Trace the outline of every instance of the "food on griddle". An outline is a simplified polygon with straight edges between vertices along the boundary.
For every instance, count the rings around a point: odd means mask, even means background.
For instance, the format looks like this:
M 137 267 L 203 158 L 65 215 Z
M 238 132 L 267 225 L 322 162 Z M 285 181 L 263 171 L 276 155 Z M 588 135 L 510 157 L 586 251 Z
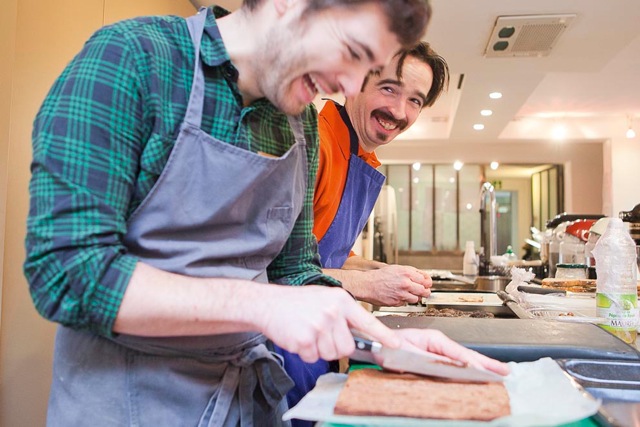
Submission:
M 428 307 L 425 312 L 417 312 L 409 313 L 406 317 L 418 317 L 422 316 L 437 317 L 460 317 L 483 318 L 493 318 L 495 317 L 493 313 L 488 312 L 480 310 L 461 310 L 450 308 L 445 308 L 439 309 L 432 307 Z
M 469 302 L 480 303 L 484 302 L 484 298 L 481 296 L 461 296 L 457 298 L 459 302 Z
M 386 416 L 395 416 L 432 419 L 467 420 L 489 421 L 510 414 L 509 396 L 503 383 L 471 383 L 407 374 L 384 372 L 373 369 L 363 369 L 350 372 L 346 383 L 340 394 L 334 410 L 334 414 L 345 415 Z
M 589 293 L 596 292 L 596 280 L 588 279 L 566 279 L 546 278 L 542 280 L 542 288 L 550 288 L 564 291 L 575 292 L 585 292 Z

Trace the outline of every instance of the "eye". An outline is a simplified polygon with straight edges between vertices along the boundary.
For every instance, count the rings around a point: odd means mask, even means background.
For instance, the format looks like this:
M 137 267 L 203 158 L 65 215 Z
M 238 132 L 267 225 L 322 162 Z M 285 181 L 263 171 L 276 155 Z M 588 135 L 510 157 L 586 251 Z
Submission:
M 361 59 L 361 57 L 351 46 L 347 46 L 349 53 L 349 54 L 353 60 L 358 61 L 362 60 Z
M 393 94 L 395 93 L 395 89 L 391 86 L 381 86 L 381 90 L 384 92 L 391 94 Z
M 417 107 L 422 108 L 423 104 L 423 101 L 421 99 L 417 98 L 414 98 L 410 99 L 410 102 L 414 103 Z

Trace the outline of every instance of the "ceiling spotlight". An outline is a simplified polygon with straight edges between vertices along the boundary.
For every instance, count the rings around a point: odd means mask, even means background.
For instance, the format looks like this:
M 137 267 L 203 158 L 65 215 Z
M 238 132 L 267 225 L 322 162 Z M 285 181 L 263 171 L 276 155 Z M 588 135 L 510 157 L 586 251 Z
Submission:
M 413 170 L 418 171 L 421 169 L 421 163 L 417 162 L 413 163 L 412 166 Z
M 413 179 L 413 183 L 416 184 L 420 183 L 419 182 L 419 178 L 418 177 L 414 177 Z
M 497 170 L 499 166 L 499 163 L 496 161 L 492 161 L 490 164 L 490 168 L 493 170 Z
M 458 171 L 460 171 L 462 168 L 464 164 L 464 163 L 458 160 L 456 160 L 453 165 L 454 169 Z
M 626 138 L 631 139 L 635 138 L 636 134 L 636 132 L 630 126 L 626 132 Z
M 563 140 L 565 139 L 567 134 L 567 128 L 561 125 L 558 125 L 552 129 L 552 138 L 555 140 Z
M 480 111 L 480 114 L 483 116 L 491 116 L 493 114 L 492 110 L 486 109 L 484 109 Z
M 466 209 L 469 210 L 471 210 L 473 207 L 472 203 L 467 203 L 466 205 Z
M 492 99 L 500 99 L 502 97 L 502 93 L 498 92 L 493 92 L 489 94 L 489 97 Z
M 515 28 L 512 26 L 508 26 L 510 27 L 504 27 L 500 29 L 498 33 L 498 37 L 503 38 L 508 38 L 512 36 L 515 32 Z
M 484 125 L 480 123 L 477 123 L 473 125 L 473 129 L 476 130 L 482 130 L 484 129 Z

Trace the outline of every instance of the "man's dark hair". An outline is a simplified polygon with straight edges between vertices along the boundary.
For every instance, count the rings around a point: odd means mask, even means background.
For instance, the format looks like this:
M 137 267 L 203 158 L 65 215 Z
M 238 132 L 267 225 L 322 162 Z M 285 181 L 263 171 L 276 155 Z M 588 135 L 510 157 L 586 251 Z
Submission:
M 396 74 L 398 80 L 402 80 L 402 73 L 404 62 L 407 56 L 413 57 L 429 65 L 433 74 L 433 81 L 430 89 L 426 97 L 424 106 L 428 107 L 432 106 L 444 90 L 448 89 L 449 79 L 449 70 L 448 65 L 445 59 L 432 49 L 428 42 L 419 42 L 410 49 L 402 50 L 395 56 L 399 57 L 397 65 Z
M 389 30 L 395 34 L 400 44 L 404 47 L 411 46 L 421 39 L 425 32 L 432 13 L 432 11 L 429 0 L 307 0 L 307 6 L 305 12 L 315 12 L 334 7 L 350 7 L 362 5 L 369 3 L 378 3 L 382 8 L 384 13 L 387 18 Z M 243 0 L 243 7 L 253 10 L 264 0 Z
M 433 75 L 433 81 L 430 89 L 425 99 L 424 107 L 428 107 L 432 106 L 440 95 L 448 88 L 449 80 L 449 69 L 445 59 L 434 51 L 427 42 L 419 42 L 412 47 L 405 49 L 401 49 L 394 57 L 398 57 L 396 72 L 397 81 L 402 81 L 402 73 L 405 59 L 410 56 L 422 61 L 431 68 Z M 371 71 L 366 77 L 361 88 L 361 92 L 364 90 L 371 76 L 379 76 L 381 71 Z

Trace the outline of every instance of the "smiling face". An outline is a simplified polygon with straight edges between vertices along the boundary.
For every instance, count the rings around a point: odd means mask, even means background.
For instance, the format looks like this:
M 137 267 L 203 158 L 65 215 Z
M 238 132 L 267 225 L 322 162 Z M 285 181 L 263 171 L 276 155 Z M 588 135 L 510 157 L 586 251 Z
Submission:
M 396 37 L 388 28 L 387 20 L 380 6 L 373 1 L 352 7 L 333 7 L 315 12 L 303 14 L 304 2 L 298 0 L 282 15 L 282 24 L 275 26 L 262 41 L 254 72 L 261 93 L 286 114 L 298 114 L 319 94 L 343 93 L 347 98 L 358 93 L 369 70 L 381 69 L 401 46 Z
M 358 136 L 361 147 L 367 152 L 372 152 L 377 148 L 390 142 L 415 122 L 424 104 L 425 100 L 433 82 L 433 72 L 429 65 L 413 56 L 405 57 L 400 79 L 396 73 L 399 57 L 397 56 L 377 75 L 371 75 L 362 91 L 355 96 L 347 98 L 345 107 Z

